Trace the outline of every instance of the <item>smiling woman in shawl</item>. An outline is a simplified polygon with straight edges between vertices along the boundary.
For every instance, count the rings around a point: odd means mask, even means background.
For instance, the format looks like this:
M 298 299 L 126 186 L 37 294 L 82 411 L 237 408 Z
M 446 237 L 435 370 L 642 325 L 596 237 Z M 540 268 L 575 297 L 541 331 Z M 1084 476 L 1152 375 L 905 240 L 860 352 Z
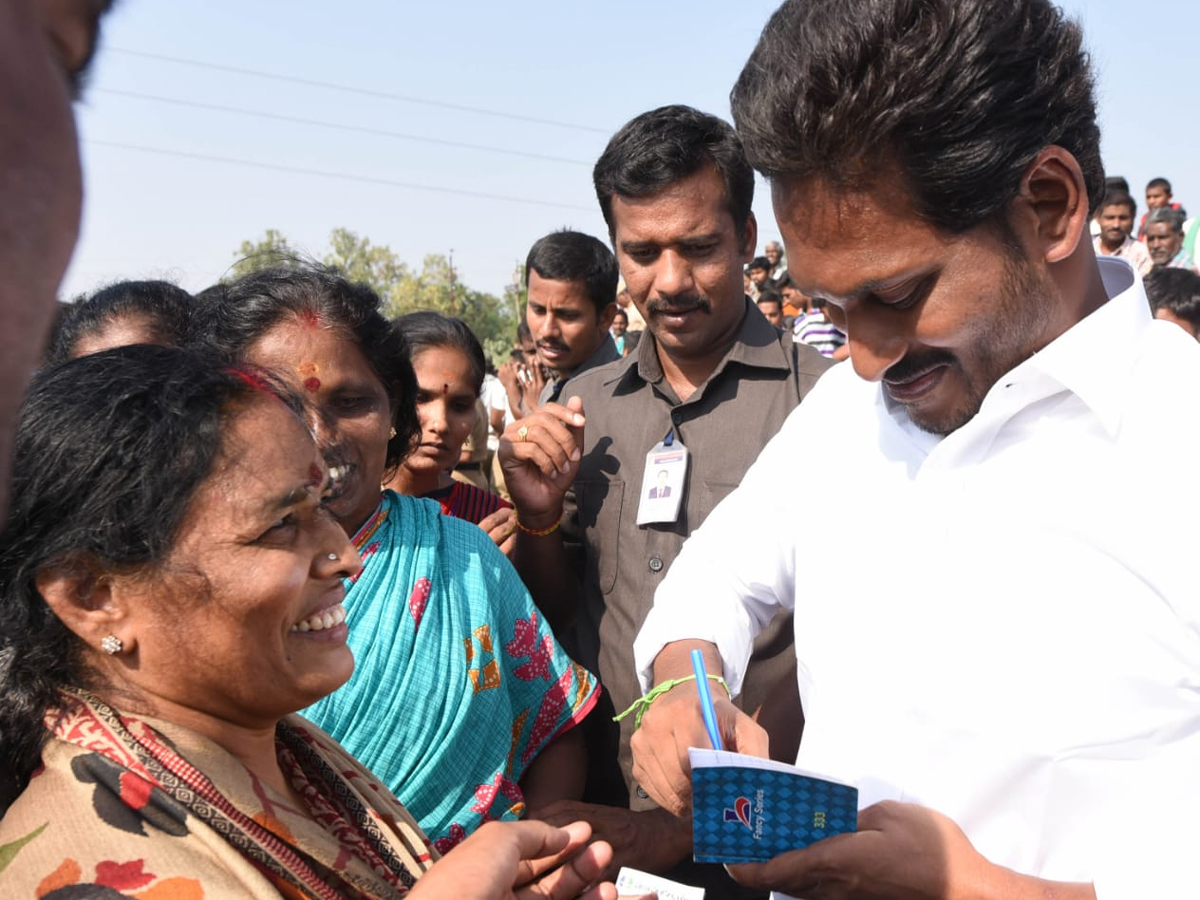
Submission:
M 593 677 L 561 652 L 512 566 L 483 531 L 468 522 L 442 515 L 436 502 L 380 490 L 382 480 L 412 448 L 418 429 L 415 401 L 417 387 L 405 340 L 380 314 L 377 294 L 320 267 L 266 270 L 248 276 L 207 297 L 198 315 L 205 341 L 225 356 L 287 374 L 319 410 L 318 435 L 333 467 L 335 495 L 328 506 L 362 553 L 363 573 L 349 580 L 345 604 L 350 644 L 358 663 L 348 685 L 305 711 L 389 785 L 443 852 L 488 820 L 517 818 L 560 799 L 578 799 L 583 789 L 585 757 L 577 725 L 595 704 L 598 688 Z
M 5 898 L 130 897 L 147 900 L 230 897 L 368 900 L 405 896 L 508 897 L 540 867 L 521 866 L 521 858 L 578 852 L 588 828 L 552 829 L 540 823 L 497 824 L 481 830 L 441 863 L 409 813 L 374 776 L 326 734 L 294 713 L 344 684 L 355 664 L 346 642 L 343 582 L 362 569 L 353 546 L 325 506 L 329 473 L 301 417 L 299 400 L 261 371 L 225 369 L 210 359 L 173 348 L 125 347 L 66 363 L 35 378 L 18 427 L 12 509 L 0 539 L 0 873 Z M 528 892 L 565 898 L 593 880 L 612 854 L 595 844 Z M 593 896 L 615 896 L 609 885 Z

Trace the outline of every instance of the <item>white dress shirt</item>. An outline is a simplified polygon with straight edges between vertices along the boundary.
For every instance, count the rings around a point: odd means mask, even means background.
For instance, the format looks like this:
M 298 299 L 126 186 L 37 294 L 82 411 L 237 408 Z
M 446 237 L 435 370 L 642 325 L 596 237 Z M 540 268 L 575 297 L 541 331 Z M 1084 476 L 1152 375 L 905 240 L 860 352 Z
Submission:
M 952 817 L 989 861 L 1053 880 L 1094 882 L 1099 899 L 1200 895 L 1200 587 L 1196 520 L 1200 501 L 1200 346 L 1178 328 L 1152 320 L 1140 281 L 1122 259 L 1098 260 L 1110 301 L 995 384 L 974 419 L 945 438 L 921 432 L 881 389 L 842 365 L 827 373 L 764 450 L 739 487 L 689 539 L 661 586 L 634 650 L 645 687 L 654 657 L 667 642 L 696 637 L 718 645 L 731 689 L 737 690 L 752 637 L 779 604 L 794 608 L 799 685 L 806 721 L 798 765 L 860 785 L 862 807 L 886 797 L 921 804 Z M 820 468 L 824 478 L 784 479 L 800 459 Z M 830 512 L 820 531 L 802 527 L 804 508 Z

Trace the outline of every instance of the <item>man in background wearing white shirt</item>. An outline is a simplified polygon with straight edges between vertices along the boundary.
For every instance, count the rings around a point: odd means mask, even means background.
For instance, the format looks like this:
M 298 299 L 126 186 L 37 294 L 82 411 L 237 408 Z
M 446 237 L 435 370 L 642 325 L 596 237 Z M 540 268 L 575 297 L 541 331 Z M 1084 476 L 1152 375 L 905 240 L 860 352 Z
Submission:
M 1200 376 L 1200 347 L 1179 329 L 1152 321 L 1140 280 L 1124 259 L 1096 256 L 1086 228 L 1105 188 L 1091 79 L 1079 29 L 1045 0 L 788 0 L 768 25 L 732 93 L 734 118 L 752 164 L 767 178 L 794 277 L 848 335 L 851 363 L 828 372 L 732 493 L 691 537 L 659 589 L 634 651 L 644 687 L 692 673 L 688 652 L 697 647 L 737 694 L 749 641 L 778 607 L 794 608 L 799 690 L 806 722 L 797 764 L 860 787 L 859 831 L 732 871 L 742 882 L 807 897 L 1054 898 L 1183 897 L 1197 890 L 1194 815 L 1200 804 L 1200 596 L 1191 528 L 1162 528 L 1198 507 L 1200 487 L 1160 461 L 1200 455 L 1200 417 L 1192 394 Z M 664 807 L 683 814 L 691 801 L 686 748 L 708 746 L 694 681 L 656 698 L 633 739 L 634 777 Z M 762 729 L 713 690 L 726 747 L 766 756 Z M 801 449 L 822 462 L 824 476 L 781 491 L 778 472 L 793 464 Z M 810 564 L 811 533 L 794 513 L 799 501 L 825 511 L 820 565 Z

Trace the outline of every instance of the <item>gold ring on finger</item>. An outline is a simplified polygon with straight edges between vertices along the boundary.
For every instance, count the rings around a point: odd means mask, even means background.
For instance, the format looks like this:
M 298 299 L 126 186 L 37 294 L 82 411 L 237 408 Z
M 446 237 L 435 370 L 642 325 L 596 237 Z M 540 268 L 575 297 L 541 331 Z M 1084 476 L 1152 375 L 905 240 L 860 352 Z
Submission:
M 529 430 L 527 426 L 523 425 L 517 430 L 517 436 L 519 441 L 523 442 L 527 440 Z

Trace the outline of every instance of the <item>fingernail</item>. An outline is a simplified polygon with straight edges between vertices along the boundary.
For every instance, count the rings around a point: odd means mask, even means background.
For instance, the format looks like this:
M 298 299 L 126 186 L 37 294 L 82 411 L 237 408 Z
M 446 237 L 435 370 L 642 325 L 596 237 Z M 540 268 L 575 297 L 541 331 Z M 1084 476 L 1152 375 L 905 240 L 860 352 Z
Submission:
M 581 451 L 577 448 L 575 448 L 570 455 L 570 459 L 573 461 L 578 461 L 581 456 Z
M 580 414 L 575 414 L 573 421 L 575 425 L 580 426 L 584 425 L 585 421 L 584 417 Z

